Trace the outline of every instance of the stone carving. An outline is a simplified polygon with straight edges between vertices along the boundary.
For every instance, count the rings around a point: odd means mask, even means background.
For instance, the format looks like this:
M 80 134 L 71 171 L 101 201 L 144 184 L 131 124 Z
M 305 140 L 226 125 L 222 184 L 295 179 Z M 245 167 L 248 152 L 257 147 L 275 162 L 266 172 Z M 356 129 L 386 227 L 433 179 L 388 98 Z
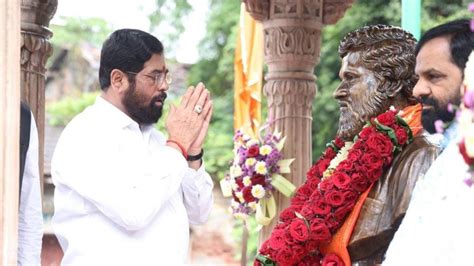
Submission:
M 52 52 L 52 47 L 48 39 L 52 36 L 52 32 L 47 28 L 57 8 L 57 0 L 21 0 L 21 56 L 20 60 L 21 66 L 21 99 L 29 105 L 35 117 L 38 129 L 39 145 L 40 176 L 43 176 L 44 150 L 45 97 L 45 83 L 46 63 Z

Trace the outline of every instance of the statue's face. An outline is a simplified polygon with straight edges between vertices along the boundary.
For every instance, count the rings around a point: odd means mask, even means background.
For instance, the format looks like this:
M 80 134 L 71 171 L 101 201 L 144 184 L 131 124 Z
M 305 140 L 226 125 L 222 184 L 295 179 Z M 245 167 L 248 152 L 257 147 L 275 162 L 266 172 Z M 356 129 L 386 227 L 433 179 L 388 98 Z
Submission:
M 381 84 L 375 77 L 373 72 L 365 67 L 360 61 L 361 56 L 359 51 L 352 53 L 348 53 L 343 59 L 339 75 L 342 81 L 334 93 L 334 96 L 338 102 L 340 107 L 340 114 L 338 135 L 345 140 L 352 140 L 356 134 L 358 134 L 369 119 L 379 114 L 387 108 L 387 97 L 378 91 L 377 89 Z

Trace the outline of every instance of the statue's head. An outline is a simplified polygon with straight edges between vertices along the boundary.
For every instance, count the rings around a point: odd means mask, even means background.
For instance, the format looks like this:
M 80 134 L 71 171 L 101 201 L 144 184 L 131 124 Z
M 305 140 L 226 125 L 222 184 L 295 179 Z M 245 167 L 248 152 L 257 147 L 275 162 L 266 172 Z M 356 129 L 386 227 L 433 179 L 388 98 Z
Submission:
M 356 134 L 360 132 L 366 122 L 371 118 L 386 111 L 392 105 L 399 109 L 416 102 L 411 92 L 417 80 L 414 73 L 415 61 L 415 49 L 416 41 L 411 34 L 398 27 L 379 25 L 374 26 L 366 26 L 347 34 L 340 44 L 339 53 L 342 60 L 342 64 L 339 74 L 342 81 L 334 93 L 334 95 L 340 106 L 340 114 L 338 135 L 347 140 L 352 140 Z

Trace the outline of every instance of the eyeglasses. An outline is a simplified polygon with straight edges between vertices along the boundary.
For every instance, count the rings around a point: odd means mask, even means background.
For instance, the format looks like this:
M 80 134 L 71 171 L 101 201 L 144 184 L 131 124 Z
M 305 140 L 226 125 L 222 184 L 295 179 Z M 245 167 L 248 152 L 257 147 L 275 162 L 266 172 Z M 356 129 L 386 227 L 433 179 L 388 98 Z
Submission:
M 154 84 L 158 86 L 161 86 L 165 80 L 166 82 L 166 84 L 169 85 L 172 83 L 172 74 L 167 71 L 165 72 L 156 73 L 155 75 L 143 74 L 145 76 L 154 80 Z M 137 75 L 139 74 L 135 72 L 125 71 L 123 71 L 129 74 Z

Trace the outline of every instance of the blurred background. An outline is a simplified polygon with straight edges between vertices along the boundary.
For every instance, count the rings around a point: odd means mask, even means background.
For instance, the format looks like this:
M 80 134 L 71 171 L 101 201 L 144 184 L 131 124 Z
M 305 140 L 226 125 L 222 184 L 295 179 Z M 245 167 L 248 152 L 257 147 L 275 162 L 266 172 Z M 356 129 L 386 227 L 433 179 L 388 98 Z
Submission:
M 57 12 L 49 25 L 54 34 L 51 40 L 54 51 L 47 64 L 45 148 L 45 189 L 44 204 L 45 234 L 42 259 L 44 265 L 58 265 L 62 255 L 49 223 L 54 210 L 53 201 L 54 188 L 50 176 L 50 161 L 57 139 L 65 125 L 86 107 L 92 104 L 99 93 L 98 73 L 101 44 L 112 31 L 121 28 L 136 28 L 150 32 L 164 43 L 168 67 L 172 73 L 173 79 L 167 102 L 177 101 L 187 87 L 202 81 L 211 92 L 214 100 L 214 113 L 208 139 L 205 158 L 206 167 L 215 181 L 215 206 L 207 225 L 191 228 L 190 260 L 193 265 L 240 265 L 241 254 L 246 254 L 251 266 L 257 249 L 257 235 L 255 222 L 251 221 L 248 241 L 244 241 L 247 250 L 242 252 L 242 222 L 234 219 L 228 209 L 230 202 L 221 196 L 219 182 L 225 175 L 233 156 L 233 103 L 234 53 L 240 10 L 240 0 L 139 0 L 131 1 L 119 0 L 83 1 L 59 0 Z M 339 42 L 345 34 L 361 26 L 381 23 L 401 26 L 401 0 L 359 0 L 354 3 L 341 20 L 334 25 L 324 27 L 321 51 L 321 60 L 315 70 L 317 78 L 318 92 L 313 104 L 313 158 L 317 159 L 327 143 L 335 135 L 339 113 L 337 103 L 331 96 L 339 81 L 338 74 L 340 63 L 337 51 Z M 422 31 L 452 19 L 470 16 L 466 8 L 468 1 L 458 0 L 422 0 Z M 262 109 L 265 120 L 266 104 L 263 98 Z M 163 129 L 164 118 L 156 126 Z

